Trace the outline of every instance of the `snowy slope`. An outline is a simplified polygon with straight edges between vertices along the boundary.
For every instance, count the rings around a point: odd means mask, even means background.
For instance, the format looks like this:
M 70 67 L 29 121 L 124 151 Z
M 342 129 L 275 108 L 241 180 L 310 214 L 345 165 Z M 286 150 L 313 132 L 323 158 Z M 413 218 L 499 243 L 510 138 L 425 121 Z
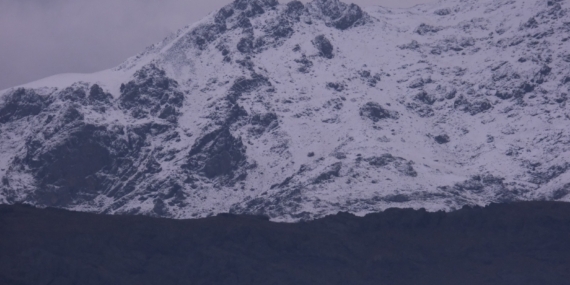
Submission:
M 340 211 L 362 214 L 391 207 L 407 207 L 448 210 L 467 205 L 519 200 L 570 200 L 569 112 L 566 103 L 570 87 L 570 5 L 563 1 L 452 0 L 405 9 L 362 8 L 332 0 L 317 0 L 305 5 L 299 2 L 280 4 L 273 0 L 238 0 L 194 25 L 187 27 L 113 69 L 93 74 L 56 76 L 4 91 L 0 114 L 1 183 L 0 198 L 4 203 L 24 202 L 36 205 L 106 213 L 137 213 L 178 218 L 201 217 L 221 212 L 262 213 L 283 221 L 309 219 Z

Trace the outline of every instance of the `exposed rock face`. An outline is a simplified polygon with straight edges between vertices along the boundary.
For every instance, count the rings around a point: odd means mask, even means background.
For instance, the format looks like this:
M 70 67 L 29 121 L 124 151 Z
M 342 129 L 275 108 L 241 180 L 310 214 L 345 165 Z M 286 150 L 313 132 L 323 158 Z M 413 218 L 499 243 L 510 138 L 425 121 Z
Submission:
M 398 119 L 399 115 L 397 112 L 391 111 L 384 108 L 380 105 L 377 103 L 373 102 L 369 102 L 360 108 L 360 114 L 361 116 L 369 119 L 375 122 L 377 122 L 383 119 Z
M 4 97 L 3 103 L 0 108 L 0 123 L 6 123 L 26 117 L 39 114 L 45 106 L 48 100 L 44 97 L 37 94 L 32 90 L 28 90 L 20 88 Z
M 393 10 L 377 7 L 364 8 L 334 0 L 316 0 L 305 4 L 298 1 L 281 4 L 274 0 L 238 0 L 226 6 L 197 24 L 183 29 L 112 70 L 90 75 L 66 75 L 3 91 L 0 100 L 0 203 L 20 202 L 93 212 L 141 214 L 178 218 L 207 216 L 218 212 L 255 213 L 286 221 L 315 218 L 342 210 L 361 214 L 394 206 L 450 210 L 466 205 L 518 200 L 570 200 L 567 184 L 570 177 L 570 138 L 567 105 L 570 88 L 570 9 L 567 2 L 530 0 L 512 1 L 449 1 L 403 10 Z
M 314 46 L 316 47 L 319 52 L 319 55 L 328 59 L 332 59 L 334 57 L 333 52 L 334 48 L 330 41 L 323 35 L 318 35 L 313 41 Z

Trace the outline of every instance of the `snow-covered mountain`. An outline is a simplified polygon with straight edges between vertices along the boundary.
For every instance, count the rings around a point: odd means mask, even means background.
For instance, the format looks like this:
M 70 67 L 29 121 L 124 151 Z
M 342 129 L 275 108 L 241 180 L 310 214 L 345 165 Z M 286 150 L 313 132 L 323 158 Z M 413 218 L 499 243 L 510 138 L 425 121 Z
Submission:
M 178 218 L 201 217 L 222 212 L 264 214 L 281 221 L 309 219 L 340 211 L 362 214 L 391 207 L 406 207 L 449 210 L 468 205 L 519 200 L 570 200 L 570 112 L 567 106 L 570 81 L 570 2 L 553 0 L 451 0 L 406 9 L 366 8 L 333 0 L 280 4 L 275 0 L 238 0 L 199 22 L 185 28 L 113 69 L 92 74 L 64 74 L 3 91 L 0 108 L 0 201 L 5 204 L 18 202 L 92 212 L 142 214 Z

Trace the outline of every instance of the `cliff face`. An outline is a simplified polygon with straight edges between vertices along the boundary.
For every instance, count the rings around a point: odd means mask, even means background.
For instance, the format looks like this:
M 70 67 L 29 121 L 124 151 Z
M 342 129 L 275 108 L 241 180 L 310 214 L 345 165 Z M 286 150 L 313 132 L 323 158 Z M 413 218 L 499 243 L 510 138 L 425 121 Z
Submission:
M 340 210 L 363 214 L 395 206 L 447 210 L 496 202 L 523 200 L 569 200 L 570 137 L 567 126 L 570 117 L 566 105 L 570 84 L 570 19 L 567 1 L 448 1 L 405 9 L 363 8 L 333 0 L 316 0 L 307 4 L 295 1 L 283 5 L 271 0 L 239 0 L 154 45 L 114 69 L 88 75 L 61 75 L 3 91 L 0 107 L 0 203 L 20 203 L 102 213 L 126 213 L 178 218 L 203 217 L 222 212 L 263 214 L 282 221 L 318 218 Z

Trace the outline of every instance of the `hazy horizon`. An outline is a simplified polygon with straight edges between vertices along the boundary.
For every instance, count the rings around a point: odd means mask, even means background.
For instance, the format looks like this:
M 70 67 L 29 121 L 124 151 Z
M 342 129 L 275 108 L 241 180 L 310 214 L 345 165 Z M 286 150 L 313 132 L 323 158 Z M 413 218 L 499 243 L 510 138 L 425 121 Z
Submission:
M 178 29 L 197 21 L 214 11 L 231 2 L 231 0 L 196 0 L 192 1 L 176 0 L 104 0 L 96 1 L 74 0 L 0 0 L 0 73 L 0 90 L 23 84 L 60 73 L 89 73 L 114 67 L 129 57 L 141 52 L 146 47 L 162 39 Z M 374 5 L 390 7 L 410 7 L 417 4 L 433 2 L 433 0 L 385 0 L 381 1 L 365 0 L 345 1 L 353 2 L 364 7 Z M 279 1 L 284 4 L 289 1 Z

